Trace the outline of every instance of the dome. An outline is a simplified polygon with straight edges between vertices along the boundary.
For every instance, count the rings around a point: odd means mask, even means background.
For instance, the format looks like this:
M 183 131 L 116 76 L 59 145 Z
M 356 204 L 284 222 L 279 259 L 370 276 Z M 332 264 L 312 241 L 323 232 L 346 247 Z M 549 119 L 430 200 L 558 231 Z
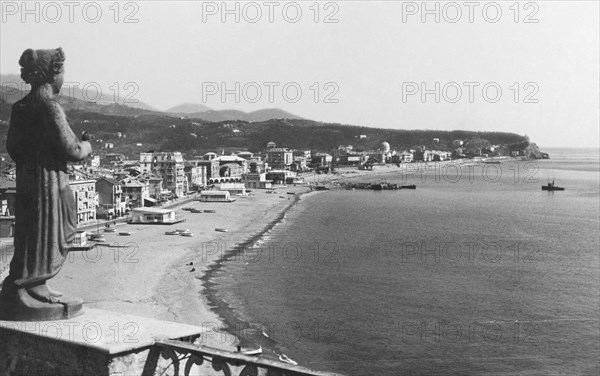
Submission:
M 383 141 L 381 145 L 382 149 L 386 152 L 389 152 L 390 150 L 390 145 L 389 143 L 384 141 L 384 143 Z
M 276 147 L 276 143 L 274 142 L 270 142 L 268 143 L 267 144 L 267 148 L 274 148 Z

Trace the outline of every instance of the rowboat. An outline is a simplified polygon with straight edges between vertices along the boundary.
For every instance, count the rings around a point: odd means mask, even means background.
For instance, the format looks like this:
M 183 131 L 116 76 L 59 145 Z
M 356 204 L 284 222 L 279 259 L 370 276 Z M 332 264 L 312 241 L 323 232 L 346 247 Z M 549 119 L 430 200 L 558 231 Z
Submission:
M 193 233 L 189 232 L 181 232 L 180 235 L 183 236 L 188 237 L 192 237 L 193 235 Z
M 227 232 L 228 230 L 224 228 L 215 228 L 215 231 L 222 232 Z
M 258 355 L 262 354 L 262 348 L 260 345 L 259 348 L 255 349 L 246 350 L 242 349 L 242 353 L 245 355 L 251 355 L 249 356 Z
M 117 233 L 121 236 L 129 236 L 133 233 L 129 231 L 124 231 Z
M 179 235 L 179 231 L 175 230 L 171 230 L 173 231 L 167 231 L 166 230 L 165 235 Z

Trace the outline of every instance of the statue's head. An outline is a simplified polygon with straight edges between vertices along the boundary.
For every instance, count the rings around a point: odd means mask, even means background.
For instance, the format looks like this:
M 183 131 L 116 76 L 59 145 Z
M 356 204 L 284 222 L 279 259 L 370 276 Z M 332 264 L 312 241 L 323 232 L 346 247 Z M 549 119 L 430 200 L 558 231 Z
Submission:
M 63 83 L 63 79 L 65 55 L 61 47 L 54 49 L 37 49 L 39 50 L 28 49 L 24 51 L 20 58 L 19 63 L 21 67 L 21 77 L 26 83 L 30 84 L 34 87 L 40 86 L 46 84 L 50 84 L 55 87 L 57 93 Z

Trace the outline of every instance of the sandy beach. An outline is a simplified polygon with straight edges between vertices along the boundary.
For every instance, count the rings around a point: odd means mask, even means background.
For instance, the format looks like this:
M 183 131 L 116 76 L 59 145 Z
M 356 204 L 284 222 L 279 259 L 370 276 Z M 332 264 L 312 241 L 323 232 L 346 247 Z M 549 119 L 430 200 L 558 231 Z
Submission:
M 71 253 L 60 274 L 49 283 L 53 288 L 66 294 L 83 298 L 86 307 L 110 310 L 147 317 L 190 324 L 212 329 L 223 327 L 222 319 L 212 310 L 204 293 L 202 278 L 210 266 L 216 262 L 229 250 L 262 232 L 267 225 L 277 220 L 287 208 L 294 203 L 296 195 L 286 194 L 292 192 L 299 194 L 307 192 L 307 187 L 299 185 L 277 188 L 277 194 L 270 194 L 263 190 L 256 190 L 246 197 L 238 197 L 234 203 L 209 203 L 193 201 L 173 207 L 187 221 L 173 225 L 117 224 L 117 233 L 104 233 L 109 246 L 101 246 L 85 253 L 75 252 Z M 208 337 L 204 343 L 211 346 L 231 350 L 235 349 L 236 342 L 230 337 L 215 335 Z M 195 236 L 164 235 L 166 231 L 181 228 L 189 229 Z M 200 209 L 214 209 L 216 213 L 192 213 L 182 210 L 185 206 Z M 119 236 L 118 231 L 131 231 L 131 236 Z M 228 232 L 217 232 L 214 228 L 225 228 Z

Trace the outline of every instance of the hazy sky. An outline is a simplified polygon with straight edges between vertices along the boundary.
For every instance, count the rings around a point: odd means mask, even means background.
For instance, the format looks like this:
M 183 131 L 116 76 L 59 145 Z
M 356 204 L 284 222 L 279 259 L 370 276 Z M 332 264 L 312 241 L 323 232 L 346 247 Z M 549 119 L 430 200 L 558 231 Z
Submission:
M 477 2 L 427 2 L 425 11 L 421 2 L 365 1 L 229 2 L 223 7 L 223 2 L 155 1 L 115 2 L 27 3 L 28 14 L 19 1 L 2 1 L 0 73 L 19 73 L 18 58 L 24 49 L 62 47 L 66 54 L 66 81 L 99 86 L 106 95 L 119 87 L 122 98 L 129 95 L 162 110 L 181 103 L 201 103 L 216 109 L 238 109 L 246 111 L 276 107 L 313 120 L 388 128 L 494 130 L 526 134 L 541 147 L 560 146 L 599 147 L 599 5 L 598 1 Z

